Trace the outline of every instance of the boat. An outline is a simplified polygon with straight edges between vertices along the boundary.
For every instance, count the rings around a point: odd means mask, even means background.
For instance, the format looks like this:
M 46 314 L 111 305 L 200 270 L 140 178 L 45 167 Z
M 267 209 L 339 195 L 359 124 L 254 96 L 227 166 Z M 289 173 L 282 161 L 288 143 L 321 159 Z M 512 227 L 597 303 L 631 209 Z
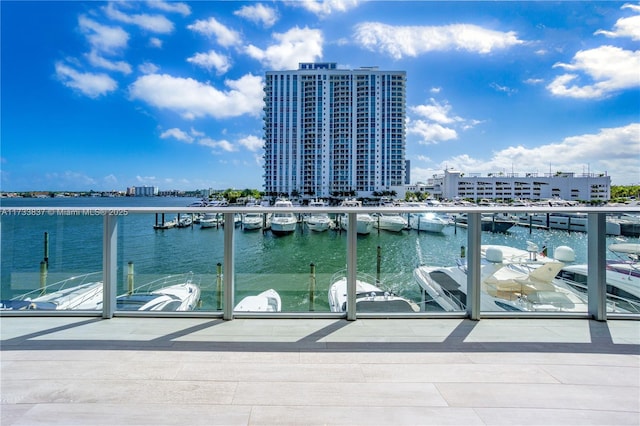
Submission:
M 620 243 L 611 245 L 607 248 L 618 258 L 607 261 L 605 276 L 606 276 L 606 294 L 608 305 L 613 305 L 615 309 L 635 313 L 640 313 L 640 243 Z M 574 264 L 563 267 L 556 277 L 583 294 L 587 294 L 588 264 Z
M 192 215 L 185 215 L 187 216 L 182 216 L 178 221 L 176 226 L 179 228 L 184 228 L 192 226 L 193 222 L 193 218 Z
M 374 222 L 374 227 L 378 229 L 393 232 L 400 232 L 408 227 L 408 223 L 406 219 L 397 213 L 380 213 L 372 215 Z
M 308 228 L 312 231 L 319 232 L 323 232 L 329 229 L 331 229 L 335 226 L 334 222 L 327 213 L 316 212 L 312 212 L 304 215 L 304 221 Z M 327 204 L 322 200 L 317 199 L 309 200 L 309 208 L 325 207 Z
M 480 310 L 485 311 L 575 312 L 587 312 L 587 299 L 554 277 L 566 264 L 558 259 L 572 260 L 575 255 L 569 247 L 561 246 L 556 249 L 556 259 L 550 258 L 538 253 L 537 245 L 529 244 L 526 251 L 507 246 L 481 246 L 480 282 L 481 286 Z M 467 298 L 467 268 L 466 259 L 459 259 L 454 267 L 420 266 L 414 270 L 414 277 L 424 293 L 426 303 L 434 303 L 446 311 L 466 310 Z
M 565 230 L 575 232 L 587 232 L 588 222 L 588 214 L 576 212 L 552 212 L 550 213 L 535 213 L 522 215 L 518 217 L 518 224 L 522 226 L 529 227 L 527 226 L 549 229 Z M 621 235 L 621 228 L 620 223 L 611 218 L 607 217 L 605 224 L 605 231 L 607 235 Z
M 410 213 L 408 222 L 411 229 L 414 229 L 420 231 L 435 233 L 441 233 L 449 223 L 447 220 L 440 215 L 434 212 L 420 212 L 416 213 Z
M 501 218 L 500 216 L 493 214 L 481 214 L 481 230 L 483 231 L 499 233 L 505 233 L 515 225 L 515 221 L 507 218 Z M 466 228 L 468 226 L 467 219 L 467 213 L 455 215 L 453 221 L 455 226 Z
M 102 272 L 95 272 L 71 277 L 32 291 L 9 300 L 4 300 L 0 302 L 0 310 L 92 310 L 101 309 L 103 294 L 103 289 Z
M 263 214 L 256 212 L 252 212 L 250 213 L 245 213 L 242 217 L 242 223 L 241 225 L 244 230 L 248 231 L 253 230 L 257 230 L 262 228 L 264 220 Z
M 164 213 L 162 216 L 162 221 L 158 222 L 156 216 L 156 222 L 153 227 L 154 229 L 159 230 L 169 229 L 173 228 L 177 226 L 178 222 L 177 218 L 172 219 L 167 221 L 164 220 Z
M 257 295 L 247 296 L 242 299 L 234 308 L 234 311 L 251 312 L 281 312 L 281 299 L 279 294 L 273 289 L 268 289 Z
M 200 228 L 203 229 L 216 227 L 222 224 L 222 220 L 217 213 L 205 213 L 200 219 Z
M 356 281 L 356 312 L 399 313 L 416 312 L 420 311 L 420 307 L 414 302 L 409 299 L 396 295 L 390 291 L 386 291 L 371 283 L 376 282 L 374 278 L 365 274 L 358 274 Z M 329 305 L 331 312 L 346 312 L 347 308 L 347 282 L 346 271 L 342 270 L 337 272 L 333 275 L 328 293 Z
M 196 309 L 200 300 L 200 287 L 193 282 L 193 273 L 172 276 L 166 276 L 150 282 L 138 288 L 133 292 L 117 296 L 116 301 L 116 309 L 126 311 L 162 311 L 166 312 L 181 311 L 191 311 Z
M 373 218 L 370 214 L 366 213 L 357 213 L 356 218 L 357 222 L 356 226 L 356 230 L 357 234 L 366 235 L 370 234 L 373 228 L 375 222 Z M 344 231 L 348 230 L 349 216 L 348 212 L 338 216 L 339 225 Z M 339 205 L 342 207 L 362 207 L 362 203 L 354 199 L 346 199 Z
M 271 232 L 278 235 L 281 235 L 293 233 L 297 227 L 297 218 L 295 214 L 291 212 L 276 212 L 271 214 Z M 280 199 L 275 202 L 274 207 L 294 207 L 290 200 Z

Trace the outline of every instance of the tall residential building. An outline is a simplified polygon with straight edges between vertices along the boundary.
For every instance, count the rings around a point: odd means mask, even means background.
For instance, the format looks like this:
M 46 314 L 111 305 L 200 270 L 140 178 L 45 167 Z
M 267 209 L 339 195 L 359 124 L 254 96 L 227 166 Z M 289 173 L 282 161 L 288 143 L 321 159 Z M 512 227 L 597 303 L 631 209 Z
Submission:
M 305 197 L 345 196 L 351 194 L 367 196 L 375 192 L 393 191 L 404 197 L 405 165 L 405 125 L 406 73 L 402 71 L 382 71 L 375 67 L 364 67 L 352 70 L 337 69 L 335 63 L 300 63 L 298 70 L 266 72 L 264 119 L 265 140 L 264 167 L 264 189 L 267 195 L 296 194 Z

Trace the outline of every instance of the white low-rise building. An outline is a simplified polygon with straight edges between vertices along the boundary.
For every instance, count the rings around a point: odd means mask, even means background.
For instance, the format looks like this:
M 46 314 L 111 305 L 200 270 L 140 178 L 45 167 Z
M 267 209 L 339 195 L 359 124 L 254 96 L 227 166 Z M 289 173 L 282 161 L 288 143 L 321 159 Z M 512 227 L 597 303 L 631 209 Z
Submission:
M 475 174 L 466 175 L 459 171 L 448 169 L 441 175 L 435 175 L 427 182 L 409 186 L 407 190 L 411 192 L 429 192 L 431 196 L 446 199 L 471 199 L 476 201 L 481 199 L 498 200 L 508 200 L 523 199 L 532 200 L 561 199 L 569 201 L 600 201 L 604 202 L 610 199 L 611 189 L 611 178 L 606 174 L 585 173 L 577 175 L 571 172 L 561 172 L 545 174 L 527 173 L 523 175 L 516 173 L 502 173 L 485 175 Z

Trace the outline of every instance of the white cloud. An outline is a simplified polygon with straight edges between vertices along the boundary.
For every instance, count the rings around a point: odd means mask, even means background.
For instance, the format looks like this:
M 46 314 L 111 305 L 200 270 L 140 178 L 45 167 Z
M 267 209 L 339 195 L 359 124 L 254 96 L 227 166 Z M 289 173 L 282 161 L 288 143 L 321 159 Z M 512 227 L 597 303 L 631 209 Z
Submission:
M 152 63 L 148 62 L 144 62 L 138 66 L 139 71 L 144 74 L 151 74 L 155 73 L 159 70 L 158 66 Z
M 54 188 L 64 188 L 66 189 L 80 186 L 81 187 L 89 187 L 93 186 L 98 182 L 93 178 L 81 172 L 70 171 L 66 171 L 61 173 L 55 172 L 45 174 L 46 179 Z
M 188 143 L 193 143 L 194 138 L 187 133 L 177 128 L 174 128 L 164 131 L 160 136 L 161 139 L 173 138 L 180 141 Z
M 305 0 L 301 1 L 297 1 L 289 3 L 296 6 L 300 6 L 321 17 L 327 16 L 335 12 L 344 13 L 360 4 L 358 0 L 326 0 L 322 1 L 314 0 Z
M 224 74 L 230 69 L 231 65 L 229 57 L 218 53 L 211 49 L 208 53 L 198 53 L 191 57 L 187 59 L 187 61 L 211 71 L 214 67 L 219 74 Z
M 640 51 L 631 51 L 608 45 L 596 48 L 577 52 L 571 64 L 557 63 L 553 68 L 562 68 L 569 72 L 557 77 L 546 87 L 553 95 L 577 98 L 602 98 L 620 90 L 631 89 L 640 86 Z M 580 84 L 582 74 L 593 84 Z
M 615 38 L 623 37 L 630 38 L 635 41 L 640 41 L 640 15 L 622 18 L 618 20 L 614 26 L 614 31 L 599 30 L 594 33 L 596 35 L 604 35 L 608 37 Z M 621 7 L 623 9 L 627 8 L 637 13 L 640 13 L 640 6 L 631 4 L 627 4 Z
M 86 36 L 93 50 L 108 53 L 113 53 L 127 46 L 129 38 L 129 34 L 120 27 L 113 27 L 102 25 L 90 19 L 83 15 L 80 15 L 78 19 L 80 29 Z
M 185 3 L 177 2 L 170 2 L 155 0 L 148 0 L 147 5 L 153 8 L 168 12 L 175 12 L 187 17 L 191 12 L 190 6 Z
M 372 51 L 380 51 L 398 59 L 405 57 L 414 57 L 428 52 L 435 51 L 462 50 L 482 54 L 488 54 L 495 50 L 504 49 L 524 43 L 517 36 L 515 32 L 502 32 L 483 28 L 475 25 L 465 24 L 457 24 L 441 26 L 393 26 L 375 22 L 356 24 L 354 38 L 361 46 Z
M 456 130 L 442 126 L 441 124 L 435 123 L 431 123 L 421 120 L 415 120 L 410 122 L 410 125 L 407 129 L 407 133 L 412 134 L 416 134 L 420 136 L 422 140 L 419 142 L 422 144 L 434 144 L 443 141 L 457 139 L 458 137 Z
M 262 24 L 263 28 L 268 28 L 274 25 L 278 19 L 277 10 L 259 3 L 257 5 L 245 6 L 234 12 L 235 15 L 240 16 L 257 24 Z
M 66 86 L 78 90 L 85 95 L 94 98 L 101 96 L 113 91 L 117 89 L 117 82 L 106 74 L 100 73 L 86 73 L 80 72 L 60 62 L 56 62 L 55 66 L 57 78 Z
M 211 17 L 207 20 L 198 20 L 193 24 L 189 25 L 187 28 L 191 30 L 202 34 L 209 37 L 215 37 L 218 44 L 224 47 L 236 46 L 241 44 L 242 40 L 240 33 L 228 28 L 219 22 L 215 18 Z
M 96 67 L 100 67 L 112 71 L 116 71 L 120 72 L 124 74 L 129 74 L 132 72 L 131 67 L 127 62 L 123 61 L 112 61 L 103 57 L 95 50 L 91 50 L 86 56 L 90 64 Z
M 114 20 L 129 24 L 135 25 L 147 31 L 155 33 L 167 34 L 173 32 L 174 26 L 172 22 L 162 15 L 134 14 L 129 15 L 118 10 L 116 8 L 113 3 L 109 3 L 106 7 L 103 8 L 105 15 Z
M 639 179 L 640 156 L 628 154 L 640 152 L 640 123 L 632 123 L 623 127 L 601 129 L 596 133 L 568 137 L 558 142 L 550 143 L 531 148 L 520 145 L 510 147 L 494 152 L 491 158 L 473 158 L 466 154 L 449 158 L 439 164 L 439 169 L 449 166 L 468 173 L 486 173 L 502 171 L 521 173 L 534 172 L 543 173 L 560 171 L 580 173 L 590 170 L 593 174 L 614 171 L 618 181 L 611 183 L 620 185 L 637 183 Z
M 149 45 L 152 47 L 157 48 L 161 48 L 163 44 L 162 40 L 156 37 L 151 37 L 149 40 Z
M 249 114 L 257 116 L 261 113 L 263 105 L 262 96 L 263 98 L 262 78 L 248 74 L 237 80 L 226 80 L 225 83 L 229 89 L 225 91 L 220 90 L 208 84 L 189 78 L 174 77 L 166 74 L 150 74 L 139 78 L 129 86 L 129 92 L 132 99 L 139 99 L 154 107 L 171 110 L 188 119 L 203 117 L 226 118 Z
M 489 86 L 495 90 L 506 94 L 510 96 L 513 94 L 517 93 L 517 89 L 514 89 L 507 86 L 503 86 L 498 84 L 499 83 L 492 82 Z
M 262 138 L 257 137 L 253 135 L 251 135 L 246 137 L 239 140 L 239 144 L 245 147 L 249 150 L 252 151 L 256 151 L 262 149 L 264 142 Z
M 284 33 L 274 33 L 273 38 L 278 42 L 263 50 L 252 45 L 246 47 L 246 53 L 250 56 L 258 60 L 266 66 L 273 70 L 278 70 L 297 69 L 300 62 L 312 62 L 322 57 L 323 36 L 321 31 L 307 28 L 301 28 L 295 27 Z
M 217 141 L 210 138 L 203 138 L 198 141 L 199 144 L 205 146 L 209 147 L 214 148 L 214 153 L 219 149 L 224 151 L 229 152 L 237 151 L 236 147 L 227 140 L 221 140 Z
M 451 114 L 452 106 L 446 102 L 440 103 L 431 97 L 428 104 L 413 106 L 408 108 L 409 113 L 418 117 L 410 117 L 407 121 L 407 134 L 417 134 L 421 139 L 419 144 L 435 144 L 439 142 L 458 139 L 458 134 L 456 127 L 466 131 L 481 122 L 477 120 L 465 120 L 464 118 Z
M 529 78 L 525 80 L 524 79 L 524 83 L 534 85 L 545 83 L 543 79 Z
M 458 117 L 450 117 L 449 114 L 451 110 L 451 106 L 447 103 L 443 104 L 438 103 L 433 97 L 428 105 L 420 105 L 408 108 L 418 115 L 433 121 L 443 124 L 447 124 L 462 121 L 462 118 Z
M 148 185 L 152 184 L 156 184 L 158 181 L 157 177 L 153 176 L 143 176 L 137 175 L 135 178 L 137 182 Z

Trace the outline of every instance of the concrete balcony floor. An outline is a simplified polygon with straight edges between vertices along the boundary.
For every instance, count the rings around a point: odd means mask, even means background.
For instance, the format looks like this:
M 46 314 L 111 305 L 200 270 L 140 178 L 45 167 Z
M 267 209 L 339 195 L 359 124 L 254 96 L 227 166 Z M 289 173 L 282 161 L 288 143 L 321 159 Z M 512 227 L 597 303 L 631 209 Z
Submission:
M 367 425 L 640 425 L 640 321 L 611 320 L 605 323 L 578 319 L 484 319 L 480 321 L 453 319 L 362 319 L 352 322 L 328 319 L 237 319 L 230 321 L 196 318 L 154 318 L 0 317 L 1 349 L 1 425 Z

